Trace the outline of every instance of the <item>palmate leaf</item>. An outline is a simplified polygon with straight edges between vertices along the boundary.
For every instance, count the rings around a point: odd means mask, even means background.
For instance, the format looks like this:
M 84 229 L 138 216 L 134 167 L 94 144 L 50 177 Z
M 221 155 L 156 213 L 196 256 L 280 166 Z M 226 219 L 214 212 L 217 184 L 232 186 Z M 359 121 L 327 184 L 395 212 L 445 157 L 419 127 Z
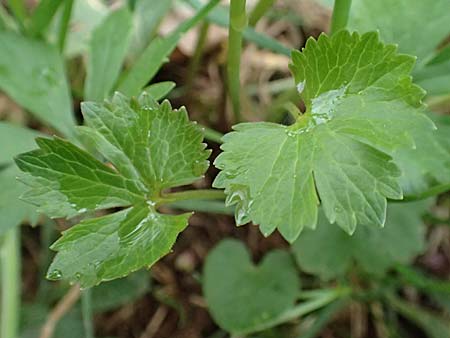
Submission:
M 109 215 L 84 220 L 64 233 L 52 248 L 58 252 L 49 270 L 49 279 L 66 279 L 72 282 L 78 282 L 84 287 L 90 287 L 103 281 L 121 277 L 144 266 L 150 266 L 169 251 L 179 233 L 186 227 L 190 213 L 179 215 L 166 215 L 159 213 L 158 206 L 164 203 L 163 190 L 190 183 L 202 177 L 208 166 L 209 153 L 202 142 L 203 136 L 200 128 L 189 120 L 185 109 L 173 110 L 168 102 L 158 104 L 144 93 L 137 99 L 129 99 L 118 93 L 111 100 L 104 103 L 82 103 L 82 110 L 87 126 L 78 128 L 80 132 L 111 165 L 106 165 L 88 153 L 67 141 L 58 138 L 37 140 L 39 149 L 19 156 L 16 160 L 18 167 L 26 173 L 21 179 L 32 188 L 22 196 L 24 200 L 38 205 L 41 211 L 52 217 L 71 217 L 90 211 L 116 207 L 127 208 Z
M 270 123 L 245 123 L 235 126 L 234 131 L 224 137 L 223 152 L 215 161 L 215 166 L 222 170 L 214 182 L 215 187 L 225 188 L 228 204 L 236 204 L 236 218 L 238 225 L 252 221 L 260 225 L 261 232 L 267 236 L 277 228 L 288 241 L 294 241 L 304 227 L 314 228 L 316 224 L 319 200 L 329 221 L 337 224 L 349 233 L 354 233 L 357 224 L 381 226 L 385 223 L 387 199 L 401 199 L 403 195 L 399 182 L 400 171 L 389 154 L 399 147 L 414 147 L 413 131 L 417 128 L 432 131 L 435 127 L 423 112 L 422 99 L 423 91 L 412 83 L 409 74 L 414 65 L 414 57 L 396 53 L 395 46 L 381 44 L 376 32 L 362 35 L 343 31 L 330 38 L 324 34 L 317 40 L 309 39 L 303 52 L 293 52 L 291 70 L 307 109 L 292 126 L 286 126 Z
M 388 206 L 386 226 L 382 229 L 366 226 L 361 226 L 357 228 L 354 234 L 350 236 L 339 228 L 329 223 L 322 213 L 320 216 L 318 228 L 314 230 L 307 229 L 301 234 L 291 248 L 300 267 L 306 272 L 317 275 L 326 280 L 344 275 L 355 263 L 358 268 L 372 275 L 381 275 L 389 268 L 396 264 L 406 264 L 425 249 L 425 227 L 422 221 L 421 217 L 429 205 L 429 201 L 419 201 L 421 202 L 397 203 L 392 203 Z

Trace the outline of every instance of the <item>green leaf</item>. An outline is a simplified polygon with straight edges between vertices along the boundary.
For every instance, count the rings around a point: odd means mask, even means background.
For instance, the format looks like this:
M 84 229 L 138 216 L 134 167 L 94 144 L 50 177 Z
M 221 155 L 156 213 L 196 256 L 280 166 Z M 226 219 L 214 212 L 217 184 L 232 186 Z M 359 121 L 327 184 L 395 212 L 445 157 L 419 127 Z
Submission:
M 10 229 L 27 219 L 32 225 L 36 224 L 38 216 L 34 207 L 18 199 L 24 193 L 25 188 L 16 178 L 19 174 L 19 170 L 13 165 L 14 157 L 22 152 L 28 151 L 34 148 L 34 138 L 41 134 L 31 129 L 24 128 L 14 124 L 6 122 L 0 122 L 0 143 L 2 147 L 0 154 L 0 226 L 0 236 L 4 234 Z
M 214 6 L 216 6 L 219 0 L 210 0 L 210 2 L 204 6 L 191 18 L 181 23 L 177 29 L 166 37 L 162 38 L 156 38 L 150 43 L 136 62 L 126 75 L 120 84 L 118 90 L 126 95 L 135 95 L 150 81 L 151 81 L 158 71 L 167 60 L 169 56 L 175 48 L 183 34 L 193 27 L 205 17 Z
M 104 19 L 100 25 L 96 27 L 92 33 L 91 39 L 89 44 L 87 70 L 87 76 L 84 95 L 86 100 L 100 101 L 108 97 L 116 82 L 120 72 L 124 58 L 128 47 L 131 34 L 131 15 L 127 7 L 122 8 L 122 9 L 112 12 Z
M 174 82 L 169 81 L 165 81 L 165 82 L 156 83 L 149 86 L 144 89 L 145 92 L 153 98 L 153 99 L 158 101 L 166 97 L 172 90 L 176 85 Z
M 2 166 L 13 162 L 13 158 L 20 153 L 31 150 L 35 147 L 34 139 L 40 135 L 39 133 L 31 129 L 25 128 L 15 124 L 6 122 L 0 122 L 0 142 L 1 146 L 0 159 L 0 166 Z
M 123 277 L 143 267 L 149 267 L 170 251 L 179 233 L 184 230 L 191 214 L 184 214 L 177 216 L 160 214 L 143 203 L 130 208 L 105 216 L 83 221 L 77 225 L 65 232 L 61 238 L 51 246 L 51 250 L 59 251 L 49 269 L 48 278 L 54 280 L 65 279 L 71 282 L 79 282 L 82 287 L 91 287 L 101 282 Z
M 31 18 L 30 26 L 29 31 L 33 36 L 37 36 L 43 33 L 47 28 L 50 24 L 57 11 L 59 7 L 63 1 L 61 0 L 41 0 L 35 10 Z
M 10 32 L 0 32 L 0 44 L 2 48 L 0 55 L 0 88 L 20 104 L 42 120 L 66 135 L 71 135 L 75 124 L 72 111 L 72 104 L 68 85 L 64 71 L 63 61 L 56 48 L 43 42 L 29 38 Z
M 239 225 L 252 221 L 259 225 L 262 232 L 266 237 L 277 228 L 288 241 L 293 242 L 304 227 L 314 228 L 317 221 L 319 198 L 329 222 L 337 224 L 349 233 L 353 233 L 357 224 L 382 226 L 385 221 L 387 199 L 402 199 L 402 193 L 399 183 L 400 171 L 389 154 L 398 147 L 414 147 L 413 132 L 417 127 L 432 131 L 435 125 L 424 115 L 421 100 L 424 92 L 412 83 L 409 74 L 414 64 L 414 58 L 397 53 L 394 46 L 381 44 L 376 33 L 368 33 L 361 36 L 343 31 L 330 38 L 323 33 L 318 40 L 309 39 L 303 52 L 293 52 L 291 70 L 307 109 L 292 126 L 284 126 L 272 123 L 244 123 L 233 127 L 235 131 L 224 136 L 223 152 L 215 161 L 216 167 L 222 170 L 214 182 L 215 187 L 224 188 L 228 196 L 227 205 L 236 204 L 236 220 Z
M 277 250 L 269 252 L 258 266 L 254 266 L 244 245 L 238 241 L 229 239 L 223 241 L 209 253 L 205 263 L 203 289 L 210 311 L 217 324 L 224 329 L 235 334 L 239 334 L 251 332 L 259 326 L 279 316 L 294 305 L 300 286 L 296 270 L 291 258 L 287 252 Z
M 150 42 L 152 38 L 153 38 L 160 23 L 172 7 L 173 0 L 167 0 L 163 1 L 157 0 L 137 0 L 135 6 L 133 13 L 133 33 L 131 43 L 131 47 L 128 52 L 134 60 L 141 53 Z
M 66 38 L 64 53 L 67 58 L 72 58 L 84 53 L 85 53 L 88 48 L 89 40 L 91 38 L 92 32 L 102 21 L 104 17 L 108 15 L 109 11 L 108 6 L 101 1 L 95 0 L 90 1 L 74 1 L 69 26 L 69 31 Z M 60 14 L 59 20 L 55 26 L 53 34 L 57 36 L 51 36 L 54 40 L 58 39 L 57 35 L 59 34 L 59 21 L 62 20 L 62 11 Z
M 426 90 L 428 95 L 447 95 L 450 91 L 450 57 L 447 62 L 444 62 L 436 64 L 426 65 L 426 66 L 416 70 L 414 74 L 415 81 L 420 85 Z
M 450 28 L 447 24 L 450 20 L 450 0 L 439 0 L 433 1 L 433 5 L 421 0 L 381 0 L 377 1 L 367 0 L 353 0 L 348 24 L 348 28 L 363 32 L 379 30 L 382 40 L 387 43 L 394 43 L 398 44 L 400 52 L 418 56 L 418 64 L 414 73 L 415 81 L 425 89 L 429 95 L 448 94 L 450 86 L 450 78 L 446 74 L 448 73 L 438 67 L 428 66 L 427 62 L 434 58 L 437 48 L 450 33 Z M 423 28 L 411 34 L 411 28 L 421 22 L 424 23 Z M 390 15 L 385 15 L 388 7 Z M 445 68 L 449 69 L 450 61 Z M 427 79 L 422 79 L 425 75 Z
M 12 228 L 18 225 L 25 220 L 29 221 L 31 225 L 36 225 L 38 218 L 38 214 L 33 206 L 22 201 L 18 198 L 25 192 L 25 187 L 16 179 L 20 172 L 15 166 L 11 165 L 5 169 L 0 170 L 0 237 Z
M 440 116 L 430 113 L 429 115 L 433 120 L 437 128 L 436 132 L 432 133 L 418 127 L 414 132 L 416 140 L 416 149 L 399 149 L 394 155 L 395 160 L 402 172 L 400 180 L 405 196 L 410 197 L 420 197 L 436 187 L 443 186 L 448 186 L 447 190 L 450 189 L 450 116 Z
M 408 263 L 417 255 L 421 253 L 425 246 L 425 228 L 421 219 L 421 215 L 426 209 L 428 202 L 393 203 L 388 206 L 386 225 L 381 229 L 365 226 L 358 227 L 352 237 L 340 229 L 330 224 L 321 213 L 317 230 L 305 230 L 293 245 L 292 249 L 299 265 L 305 272 L 317 275 L 326 280 L 345 275 L 354 263 L 361 269 L 370 274 L 379 275 L 385 272 L 389 268 L 398 263 Z
M 202 142 L 203 135 L 199 127 L 189 121 L 186 110 L 173 110 L 167 101 L 160 105 L 144 94 L 137 99 L 129 99 L 118 93 L 111 100 L 100 103 L 87 102 L 82 104 L 82 110 L 87 126 L 78 129 L 110 164 L 104 164 L 85 151 L 62 139 L 38 139 L 39 149 L 19 156 L 16 160 L 18 167 L 26 173 L 21 179 L 32 188 L 22 196 L 24 200 L 38 205 L 41 211 L 52 217 L 71 217 L 90 211 L 118 207 L 128 207 L 109 215 L 84 220 L 64 233 L 51 248 L 59 252 L 49 270 L 48 279 L 66 279 L 72 282 L 79 282 L 82 287 L 90 287 L 103 281 L 125 276 L 131 272 L 152 264 L 169 252 L 178 235 L 187 225 L 190 213 L 176 216 L 162 214 L 156 209 L 165 202 L 163 193 L 166 189 L 191 183 L 202 177 L 208 166 L 207 159 L 210 153 Z
M 387 43 L 397 43 L 401 52 L 417 56 L 421 62 L 434 53 L 435 48 L 447 37 L 450 32 L 450 27 L 448 23 L 450 20 L 450 0 L 434 0 L 432 6 L 428 2 L 421 0 L 353 0 L 348 25 L 349 29 L 354 29 L 360 32 L 366 32 L 375 30 L 379 30 L 382 40 Z M 413 35 L 410 30 L 419 23 L 424 23 L 422 29 L 416 30 Z

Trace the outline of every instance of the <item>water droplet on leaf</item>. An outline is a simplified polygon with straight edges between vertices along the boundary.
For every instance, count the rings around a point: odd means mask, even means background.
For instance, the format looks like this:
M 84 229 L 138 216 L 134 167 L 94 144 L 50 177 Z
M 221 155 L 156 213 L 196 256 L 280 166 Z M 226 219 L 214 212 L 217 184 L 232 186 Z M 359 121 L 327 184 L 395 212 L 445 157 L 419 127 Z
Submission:
M 63 276 L 61 271 L 57 269 L 53 270 L 47 274 L 47 279 L 54 280 L 58 280 L 62 279 Z

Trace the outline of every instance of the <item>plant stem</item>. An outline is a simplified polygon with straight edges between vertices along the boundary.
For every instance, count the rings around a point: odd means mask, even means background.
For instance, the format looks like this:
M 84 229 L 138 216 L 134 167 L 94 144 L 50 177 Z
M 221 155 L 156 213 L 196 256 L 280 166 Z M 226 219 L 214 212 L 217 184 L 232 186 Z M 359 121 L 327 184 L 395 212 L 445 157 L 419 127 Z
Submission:
M 182 210 L 199 212 L 212 213 L 227 215 L 233 216 L 235 214 L 234 207 L 230 206 L 230 207 L 225 206 L 224 200 L 186 200 L 184 201 L 180 201 L 172 203 L 169 206 L 173 208 L 182 209 Z
M 287 310 L 275 318 L 265 322 L 261 324 L 256 327 L 252 328 L 252 332 L 256 332 L 264 330 L 290 321 L 315 311 L 337 300 L 347 298 L 350 294 L 350 289 L 344 288 L 337 288 L 334 290 L 332 289 L 315 298 L 311 298 L 306 301 L 300 303 Z M 245 334 L 249 332 L 239 332 L 242 334 Z
M 229 29 L 228 52 L 228 61 L 227 65 L 229 93 L 232 103 L 234 115 L 237 123 L 241 119 L 240 104 L 240 69 L 242 45 L 242 33 L 245 28 L 247 23 L 246 10 L 246 0 L 231 0 L 230 9 L 230 22 Z
M 204 20 L 200 26 L 200 30 L 197 41 L 195 51 L 189 66 L 187 80 L 187 92 L 191 91 L 195 75 L 197 74 L 201 62 L 204 49 L 208 34 L 209 29 L 209 25 L 210 25 L 208 21 Z
M 352 1 L 353 0 L 335 0 L 335 2 L 333 10 L 331 26 L 331 36 L 340 30 L 345 29 L 348 21 L 350 9 Z
M 18 336 L 18 331 L 20 311 L 20 287 L 21 283 L 20 272 L 20 226 L 15 226 L 5 235 L 3 244 L 1 250 L 1 332 L 0 337 L 17 338 Z
M 71 17 L 73 5 L 73 0 L 66 0 L 66 2 L 64 5 L 63 15 L 62 16 L 59 29 L 58 42 L 58 46 L 60 51 L 63 52 L 64 50 L 67 33 Z
M 172 203 L 180 201 L 191 200 L 196 200 L 200 199 L 207 200 L 224 199 L 225 195 L 222 190 L 208 189 L 201 189 L 197 190 L 190 190 L 178 192 L 168 193 L 162 196 L 158 203 Z
M 221 144 L 223 143 L 222 138 L 224 135 L 221 133 L 213 129 L 204 126 L 201 127 L 204 129 L 204 135 L 205 139 Z
M 92 307 L 92 289 L 87 289 L 82 291 L 81 296 L 82 313 L 84 330 L 85 332 L 85 338 L 94 338 L 93 312 Z
M 275 1 L 276 0 L 259 0 L 259 1 L 254 8 L 251 13 L 249 17 L 249 26 L 254 27 L 257 23 L 266 13 L 273 5 Z

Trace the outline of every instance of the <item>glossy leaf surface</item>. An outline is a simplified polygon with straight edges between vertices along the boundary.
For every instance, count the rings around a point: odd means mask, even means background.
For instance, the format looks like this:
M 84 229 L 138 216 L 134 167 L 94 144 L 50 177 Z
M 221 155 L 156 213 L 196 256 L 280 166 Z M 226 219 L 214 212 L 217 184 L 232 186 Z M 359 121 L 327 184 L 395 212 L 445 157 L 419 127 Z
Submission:
M 19 167 L 25 174 L 21 179 L 32 188 L 22 197 L 27 201 L 38 205 L 41 211 L 52 217 L 73 217 L 87 212 L 116 207 L 127 208 L 111 214 L 85 220 L 66 231 L 52 247 L 58 252 L 50 268 L 48 278 L 53 279 L 65 279 L 89 287 L 104 281 L 121 277 L 144 266 L 150 266 L 169 251 L 181 231 L 186 227 L 190 213 L 176 216 L 161 214 L 157 208 L 164 203 L 163 190 L 190 183 L 202 177 L 208 166 L 209 151 L 205 151 L 201 129 L 189 120 L 185 109 L 173 110 L 168 102 L 158 104 L 145 94 L 136 99 L 129 99 L 118 93 L 111 100 L 101 104 L 88 102 L 82 105 L 82 110 L 87 126 L 78 128 L 80 132 L 109 163 L 105 163 L 67 141 L 58 138 L 38 140 L 39 149 L 19 156 L 16 161 Z
M 423 112 L 421 100 L 424 91 L 413 84 L 409 74 L 414 64 L 414 57 L 396 53 L 394 45 L 385 45 L 380 42 L 376 33 L 368 33 L 361 36 L 343 31 L 330 38 L 324 34 L 317 40 L 309 39 L 303 52 L 293 52 L 291 69 L 307 110 L 292 126 L 284 126 L 272 123 L 245 123 L 235 126 L 234 131 L 224 137 L 223 153 L 216 159 L 215 166 L 222 170 L 214 183 L 215 187 L 225 188 L 228 198 L 228 204 L 237 204 L 236 218 L 238 225 L 252 221 L 260 226 L 262 233 L 267 236 L 277 228 L 288 241 L 293 242 L 305 226 L 312 228 L 316 226 L 319 198 L 329 222 L 335 222 L 349 233 L 354 233 L 357 224 L 383 226 L 385 219 L 387 199 L 401 199 L 403 195 L 399 182 L 400 171 L 390 155 L 395 149 L 402 147 L 414 148 L 414 132 L 417 128 L 432 131 L 435 127 Z

